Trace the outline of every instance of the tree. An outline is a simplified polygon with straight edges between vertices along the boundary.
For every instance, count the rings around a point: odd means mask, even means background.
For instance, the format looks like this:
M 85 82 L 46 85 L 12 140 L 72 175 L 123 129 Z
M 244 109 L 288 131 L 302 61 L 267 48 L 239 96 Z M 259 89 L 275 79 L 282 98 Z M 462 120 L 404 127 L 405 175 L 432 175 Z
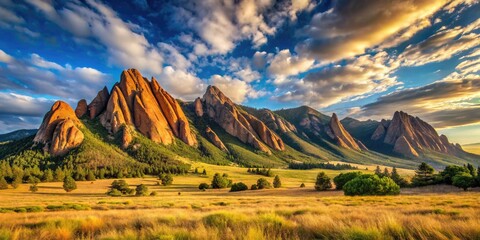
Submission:
M 332 188 L 331 179 L 324 173 L 326 172 L 319 172 L 316 178 L 315 189 L 318 191 L 324 191 Z
M 457 187 L 461 188 L 465 191 L 469 190 L 467 189 L 475 186 L 475 178 L 471 175 L 468 173 L 462 173 L 453 177 L 452 182 L 453 185 Z
M 135 192 L 136 190 L 136 196 L 146 196 L 148 195 L 148 191 L 149 191 L 147 186 L 143 184 L 141 184 L 137 186 Z
M 387 177 L 391 177 L 390 173 L 388 169 L 389 168 L 385 168 L 383 174 L 383 176 Z
M 400 188 L 391 178 L 385 177 L 380 178 L 379 175 L 365 174 L 360 176 L 359 176 L 352 180 L 348 182 L 343 186 L 344 194 L 348 196 L 363 195 L 396 195 L 400 193 Z
M 472 164 L 468 163 L 466 167 L 472 177 L 476 177 L 477 175 L 476 169 L 474 168 Z
M 300 188 L 305 188 L 305 184 L 303 183 L 301 183 Z
M 198 168 L 196 168 L 195 167 L 194 174 L 198 174 Z
M 34 184 L 33 184 L 29 187 L 29 191 L 33 193 L 37 192 L 38 191 L 38 187 L 36 183 Z
M 245 184 L 241 182 L 236 183 L 232 184 L 230 191 L 230 192 L 243 191 L 248 190 L 248 186 Z
M 163 186 L 171 185 L 173 182 L 173 178 L 171 174 L 161 174 L 159 178 L 160 179 Z
M 8 184 L 7 182 L 3 176 L 0 176 L 0 190 L 8 189 Z
M 393 167 L 391 175 L 392 180 L 398 185 L 401 187 L 406 187 L 408 184 L 407 180 L 406 180 L 399 175 L 397 171 L 396 167 Z
M 210 185 L 206 183 L 200 183 L 198 188 L 201 190 L 205 191 L 205 190 L 210 188 Z
M 374 174 L 380 177 L 383 175 L 383 174 L 379 166 L 376 166 L 376 168 Z
M 249 189 L 254 190 L 258 190 L 258 186 L 255 184 L 251 185 L 251 188 Z
M 42 181 L 45 182 L 52 182 L 54 179 L 54 175 L 52 170 L 50 169 L 46 169 L 48 170 L 45 170 L 43 175 L 42 177 Z
M 465 173 L 466 173 L 470 174 L 469 170 L 466 167 L 462 166 L 452 165 L 448 165 L 450 166 L 446 166 L 444 170 L 440 172 L 440 174 L 442 177 L 444 183 L 448 184 L 452 184 L 453 182 L 453 177 L 460 174 Z
M 280 178 L 278 175 L 276 175 L 273 182 L 273 187 L 276 188 L 280 188 L 282 185 Z
M 63 182 L 63 188 L 66 192 L 70 192 L 76 189 L 77 187 L 75 180 L 69 175 L 67 176 L 66 176 Z
M 434 169 L 431 166 L 424 162 L 422 162 L 419 166 L 414 177 L 412 179 L 412 184 L 415 186 L 424 186 L 428 185 L 437 184 L 438 182 L 436 176 L 432 173 L 434 173 Z
M 342 190 L 344 185 L 349 181 L 363 174 L 360 172 L 348 172 L 346 173 L 341 173 L 335 177 L 334 178 L 333 180 L 335 184 L 337 190 Z
M 257 181 L 257 185 L 258 189 L 267 189 L 271 188 L 271 184 L 270 183 L 267 179 L 263 178 L 259 178 Z
M 18 176 L 14 176 L 13 180 L 11 184 L 14 189 L 17 189 L 20 185 L 22 182 L 22 178 Z
M 86 180 L 89 181 L 95 181 L 96 179 L 94 174 L 93 171 L 89 170 L 87 173 Z
M 54 180 L 58 182 L 60 182 L 64 180 L 65 179 L 65 175 L 64 171 L 60 168 L 57 168 L 55 171 L 55 175 L 54 173 L 55 177 Z
M 207 175 L 206 169 L 204 169 L 202 173 L 202 175 Z
M 224 177 L 218 173 L 215 173 L 211 184 L 212 188 L 217 189 L 221 188 L 225 188 L 228 187 L 229 183 L 228 179 Z

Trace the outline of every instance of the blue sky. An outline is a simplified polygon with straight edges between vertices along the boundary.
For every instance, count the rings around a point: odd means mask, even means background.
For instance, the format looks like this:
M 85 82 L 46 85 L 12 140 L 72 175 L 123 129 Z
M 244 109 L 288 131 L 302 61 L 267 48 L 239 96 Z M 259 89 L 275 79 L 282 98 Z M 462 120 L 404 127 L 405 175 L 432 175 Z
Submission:
M 128 1 L 52 1 L 30 0 L 21 1 L 1 0 L 0 8 L 0 133 L 22 128 L 37 128 L 44 114 L 55 100 L 65 100 L 75 107 L 78 100 L 84 98 L 89 102 L 104 85 L 110 88 L 117 81 L 122 70 L 128 68 L 137 68 L 147 77 L 155 76 L 164 88 L 178 98 L 190 101 L 202 95 L 208 85 L 216 85 L 237 103 L 259 108 L 277 109 L 308 105 L 327 114 L 335 112 L 342 117 L 350 116 L 361 120 L 391 118 L 395 110 L 402 110 L 419 117 L 432 124 L 454 142 L 467 143 L 480 142 L 480 25 L 478 0 L 416 0 L 402 1 L 366 0 L 346 1 L 282 0 L 235 1 L 231 0 L 171 1 L 132 0 Z

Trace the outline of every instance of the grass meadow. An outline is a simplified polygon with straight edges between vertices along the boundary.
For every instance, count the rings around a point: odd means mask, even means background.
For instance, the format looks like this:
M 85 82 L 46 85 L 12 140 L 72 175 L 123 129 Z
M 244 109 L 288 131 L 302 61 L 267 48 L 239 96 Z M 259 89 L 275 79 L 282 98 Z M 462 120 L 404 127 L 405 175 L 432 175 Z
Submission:
M 449 186 L 434 186 L 403 190 L 400 196 L 374 197 L 347 197 L 340 191 L 316 192 L 313 187 L 316 172 L 325 171 L 331 178 L 344 171 L 322 170 L 300 170 L 272 169 L 282 178 L 283 188 L 230 193 L 227 189 L 200 191 L 196 188 L 200 182 L 210 182 L 214 172 L 227 173 L 234 182 L 242 181 L 249 186 L 262 176 L 247 173 L 245 168 L 209 165 L 204 163 L 193 163 L 193 168 L 198 167 L 200 172 L 205 168 L 209 176 L 193 175 L 175 176 L 172 186 L 159 186 L 155 177 L 126 179 L 131 186 L 145 183 L 151 191 L 157 192 L 157 196 L 134 197 L 108 197 L 105 193 L 113 179 L 90 182 L 77 182 L 78 189 L 70 193 L 66 193 L 59 182 L 39 184 L 39 190 L 36 194 L 28 191 L 29 184 L 23 184 L 19 188 L 0 191 L 0 239 L 480 239 L 480 192 L 476 189 L 468 192 Z M 405 175 L 412 174 L 407 170 L 401 170 Z M 298 187 L 305 182 L 306 188 Z M 375 167 L 368 167 L 370 172 Z

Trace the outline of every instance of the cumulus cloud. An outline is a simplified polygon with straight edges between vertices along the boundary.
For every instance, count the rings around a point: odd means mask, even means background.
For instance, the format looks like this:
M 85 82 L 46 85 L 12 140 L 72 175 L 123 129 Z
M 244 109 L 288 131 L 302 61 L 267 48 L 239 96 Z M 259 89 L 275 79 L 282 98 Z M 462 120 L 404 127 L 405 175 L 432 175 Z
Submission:
M 148 41 L 143 34 L 139 33 L 141 27 L 132 23 L 123 21 L 111 8 L 101 3 L 94 0 L 88 0 L 83 4 L 79 2 L 69 2 L 57 9 L 53 4 L 45 1 L 29 0 L 27 1 L 45 15 L 48 20 L 58 25 L 66 31 L 71 33 L 75 38 L 81 42 L 88 41 L 92 39 L 101 44 L 106 48 L 108 55 L 108 61 L 112 64 L 123 67 L 128 68 L 134 67 L 151 74 L 160 74 L 162 69 L 163 57 L 158 47 Z
M 209 81 L 210 85 L 214 85 L 217 87 L 228 97 L 235 103 L 240 103 L 244 102 L 247 98 L 257 98 L 266 94 L 262 91 L 257 91 L 253 89 L 250 85 L 245 82 L 238 79 L 233 78 L 229 76 L 223 76 L 216 74 L 211 77 Z
M 205 82 L 200 79 L 193 74 L 183 70 L 173 68 L 172 66 L 167 66 L 159 76 L 159 81 L 162 86 L 170 93 L 175 97 L 180 99 L 189 101 L 193 100 L 197 97 L 201 96 L 205 91 L 207 86 L 206 86 Z
M 299 73 L 303 72 L 307 70 L 315 63 L 313 59 L 298 57 L 300 56 L 293 56 L 290 52 L 288 48 L 277 53 L 272 59 L 268 68 L 269 73 L 275 76 L 286 76 L 295 75 Z
M 175 1 L 171 7 L 172 19 L 176 25 L 193 30 L 203 42 L 195 42 L 194 48 L 196 54 L 204 55 L 219 54 L 225 54 L 231 51 L 235 48 L 237 43 L 243 40 L 249 40 L 255 48 L 264 45 L 268 40 L 268 36 L 272 36 L 283 23 L 288 16 L 293 19 L 299 12 L 310 9 L 315 5 L 309 0 L 279 1 L 265 0 L 258 1 L 248 0 L 239 1 L 229 0 L 184 1 Z
M 69 65 L 62 66 L 57 63 L 49 61 L 34 53 L 27 59 L 16 59 L 0 50 L 0 57 L 1 61 L 6 62 L 5 66 L 0 66 L 0 88 L 10 90 L 28 92 L 32 94 L 44 94 L 64 98 L 77 100 L 83 98 L 89 99 L 94 97 L 95 93 L 92 89 L 99 89 L 105 85 L 106 81 L 110 79 L 110 76 L 93 68 L 85 67 L 73 67 Z
M 439 31 L 423 41 L 417 44 L 407 46 L 404 52 L 399 57 L 399 58 L 403 65 L 409 66 L 418 66 L 433 62 L 437 62 L 449 59 L 454 55 L 480 45 L 480 36 L 472 31 L 477 30 L 480 26 L 480 19 L 464 27 L 456 27 L 451 29 L 441 28 Z
M 394 1 L 374 0 L 358 0 L 354 1 L 342 0 L 337 0 L 332 2 L 332 8 L 324 12 L 316 14 L 308 25 L 299 32 L 307 36 L 307 38 L 296 46 L 297 52 L 321 61 L 334 61 L 350 57 L 364 53 L 366 49 L 372 48 L 383 43 L 383 42 L 400 33 L 407 36 L 407 37 L 397 36 L 397 39 L 405 40 L 419 30 L 429 24 L 424 21 L 429 18 L 436 12 L 441 9 L 449 1 L 445 0 L 434 1 L 428 0 Z
M 388 59 L 388 55 L 384 51 L 373 55 L 364 55 L 343 65 L 327 66 L 318 71 L 309 73 L 302 79 L 296 82 L 282 85 L 279 89 L 280 93 L 275 99 L 282 101 L 295 101 L 300 103 L 317 107 L 326 107 L 342 101 L 359 99 L 372 94 L 384 91 L 391 87 L 399 84 L 395 77 L 391 77 L 391 72 L 399 66 Z
M 478 104 L 480 97 L 480 76 L 476 76 L 462 79 L 451 79 L 439 81 L 417 88 L 411 88 L 397 91 L 379 98 L 374 102 L 363 106 L 358 116 L 373 118 L 389 118 L 392 113 L 392 109 L 397 110 L 402 110 L 411 114 L 416 115 L 430 123 L 435 127 L 442 128 L 471 124 L 480 122 L 480 104 Z

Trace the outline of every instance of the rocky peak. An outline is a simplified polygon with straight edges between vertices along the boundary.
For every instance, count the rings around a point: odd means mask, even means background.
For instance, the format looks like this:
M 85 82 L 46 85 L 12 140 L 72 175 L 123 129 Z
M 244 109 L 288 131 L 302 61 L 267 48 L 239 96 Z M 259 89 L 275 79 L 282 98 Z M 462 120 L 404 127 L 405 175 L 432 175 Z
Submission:
M 285 146 L 281 138 L 279 137 L 261 121 L 252 115 L 240 109 L 215 86 L 209 86 L 206 91 L 202 100 L 204 104 L 205 114 L 216 122 L 229 134 L 236 137 L 244 143 L 251 145 L 257 149 L 265 152 L 270 153 L 268 146 L 275 150 L 284 150 Z
M 75 111 L 76 116 L 79 118 L 83 117 L 88 112 L 88 108 L 87 103 L 85 99 L 81 99 L 77 104 Z
M 338 145 L 342 147 L 359 151 L 361 149 L 356 140 L 348 133 L 339 120 L 336 114 L 334 113 L 333 113 L 327 128 L 326 132 L 329 136 L 331 138 L 336 141 Z M 367 148 L 363 145 L 362 143 L 362 148 Z
M 44 149 L 54 156 L 63 155 L 72 149 L 79 146 L 83 142 L 84 136 L 79 127 L 83 125 L 76 116 L 72 108 L 66 103 L 62 101 L 58 101 L 54 103 L 49 112 L 47 112 L 39 129 L 34 139 L 34 142 L 44 144 Z
M 278 132 L 282 133 L 293 132 L 297 132 L 297 130 L 295 126 L 281 117 L 277 115 L 271 111 L 267 109 L 263 109 L 259 110 L 257 115 L 261 121 L 262 121 L 271 129 Z
M 92 119 L 96 117 L 102 113 L 105 109 L 107 105 L 109 97 L 110 97 L 109 94 L 108 90 L 105 86 L 102 90 L 98 92 L 96 96 L 88 106 L 88 110 L 89 114 L 91 120 Z
M 224 144 L 214 131 L 209 127 L 207 127 L 205 132 L 207 137 L 216 147 L 225 152 L 229 152 L 225 145 Z

